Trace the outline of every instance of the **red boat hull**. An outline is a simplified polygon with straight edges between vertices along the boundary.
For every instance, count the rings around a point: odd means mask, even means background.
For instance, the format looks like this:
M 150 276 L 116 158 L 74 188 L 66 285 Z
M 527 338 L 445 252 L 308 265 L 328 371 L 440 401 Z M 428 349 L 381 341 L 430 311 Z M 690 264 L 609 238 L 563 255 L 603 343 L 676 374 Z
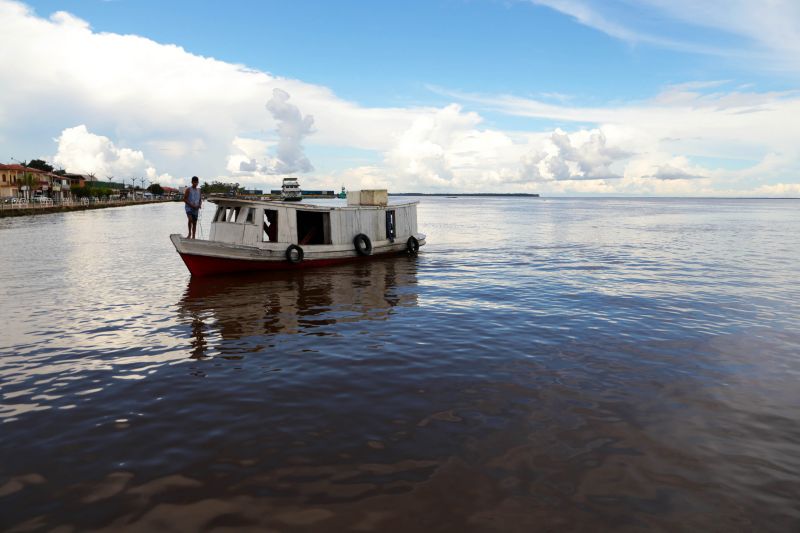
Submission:
M 369 259 L 377 256 L 360 256 L 328 259 L 304 260 L 298 263 L 292 263 L 288 261 L 267 261 L 232 259 L 183 253 L 179 253 L 191 274 L 195 276 L 205 276 L 243 272 L 291 270 L 321 267 Z M 399 252 L 390 252 L 382 255 L 393 255 Z

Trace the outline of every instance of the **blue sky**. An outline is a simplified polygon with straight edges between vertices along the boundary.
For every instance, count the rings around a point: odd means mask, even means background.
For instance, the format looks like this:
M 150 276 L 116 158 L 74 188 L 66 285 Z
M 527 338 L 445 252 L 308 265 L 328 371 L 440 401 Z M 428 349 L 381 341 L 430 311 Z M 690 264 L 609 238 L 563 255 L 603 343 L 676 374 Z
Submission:
M 666 85 L 691 80 L 733 79 L 758 84 L 761 89 L 784 89 L 796 87 L 797 72 L 783 76 L 761 70 L 759 65 L 733 61 L 717 55 L 671 50 L 645 43 L 628 43 L 578 23 L 574 19 L 549 7 L 521 1 L 473 0 L 433 0 L 400 2 L 332 1 L 265 2 L 261 1 L 207 2 L 170 1 L 168 10 L 163 2 L 147 0 L 70 2 L 38 1 L 28 3 L 42 15 L 65 9 L 90 22 L 94 31 L 141 35 L 162 43 L 176 43 L 191 52 L 330 87 L 340 96 L 367 105 L 435 104 L 444 101 L 426 89 L 430 85 L 475 92 L 541 96 L 552 93 L 568 95 L 583 104 L 647 98 Z M 634 22 L 657 27 L 663 35 L 689 38 L 689 42 L 714 47 L 716 42 L 735 47 L 746 45 L 740 37 L 705 28 L 701 39 L 692 26 L 661 18 L 654 25 L 650 16 Z
M 179 183 L 199 165 L 206 175 L 269 188 L 279 180 L 278 169 L 300 172 L 303 185 L 387 186 L 392 190 L 481 190 L 532 191 L 548 194 L 733 195 L 800 195 L 798 126 L 786 127 L 786 117 L 799 117 L 800 8 L 796 2 L 775 2 L 767 7 L 737 0 L 703 2 L 552 0 L 531 1 L 433 0 L 422 2 L 158 2 L 146 0 L 0 2 L 14 31 L 0 37 L 21 52 L 18 58 L 0 54 L 0 67 L 15 73 L 0 79 L 0 87 L 19 88 L 21 75 L 36 91 L 0 96 L 0 117 L 15 118 L 18 109 L 41 109 L 43 100 L 69 104 L 50 108 L 49 118 L 19 127 L 7 120 L 0 124 L 0 139 L 15 157 L 45 157 L 63 166 L 114 174 L 145 172 L 154 182 Z M 49 79 L 34 70 L 67 68 L 82 75 L 49 91 L 38 86 Z M 277 147 L 284 146 L 283 157 L 307 158 L 308 167 L 281 160 Z M 303 129 L 298 125 L 309 116 L 313 126 Z M 219 76 L 230 76 L 230 92 Z M 29 34 L 34 42 L 13 37 Z

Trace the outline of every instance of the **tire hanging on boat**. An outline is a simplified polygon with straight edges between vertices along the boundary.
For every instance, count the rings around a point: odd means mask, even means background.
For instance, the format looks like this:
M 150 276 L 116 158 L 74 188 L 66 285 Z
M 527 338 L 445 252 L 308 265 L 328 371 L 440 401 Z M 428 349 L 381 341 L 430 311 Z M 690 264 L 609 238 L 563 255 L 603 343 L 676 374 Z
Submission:
M 293 244 L 287 247 L 285 254 L 286 259 L 291 263 L 295 264 L 299 263 L 303 260 L 304 256 L 303 249 L 299 246 Z M 292 253 L 296 250 L 296 254 Z
M 368 256 L 372 254 L 373 247 L 369 237 L 364 234 L 359 234 L 354 237 L 353 241 L 357 254 L 361 256 Z
M 410 236 L 406 243 L 406 247 L 409 254 L 413 255 L 417 255 L 420 245 L 418 240 L 414 236 Z

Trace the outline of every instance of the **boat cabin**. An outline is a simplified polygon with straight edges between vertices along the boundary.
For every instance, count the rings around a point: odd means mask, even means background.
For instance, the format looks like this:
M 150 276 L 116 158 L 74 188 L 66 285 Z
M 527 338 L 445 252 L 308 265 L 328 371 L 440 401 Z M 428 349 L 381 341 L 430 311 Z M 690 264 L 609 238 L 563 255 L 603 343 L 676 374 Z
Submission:
M 365 234 L 375 245 L 382 241 L 392 241 L 399 236 L 409 236 L 416 233 L 416 202 L 382 206 L 327 206 L 307 204 L 289 204 L 282 202 L 245 200 L 232 198 L 210 198 L 217 206 L 211 226 L 209 241 L 260 247 L 268 243 L 294 244 L 302 246 L 315 245 L 352 245 L 354 235 Z

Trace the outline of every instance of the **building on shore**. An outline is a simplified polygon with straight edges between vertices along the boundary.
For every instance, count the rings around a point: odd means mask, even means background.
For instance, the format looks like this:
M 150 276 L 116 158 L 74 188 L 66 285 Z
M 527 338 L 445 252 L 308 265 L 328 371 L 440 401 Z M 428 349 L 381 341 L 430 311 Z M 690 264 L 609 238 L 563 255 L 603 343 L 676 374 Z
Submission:
M 24 197 L 31 200 L 38 197 L 49 198 L 54 201 L 60 202 L 71 197 L 70 187 L 72 182 L 67 176 L 28 167 L 18 164 L 0 164 L 0 199 Z M 25 178 L 30 175 L 30 180 Z
M 70 180 L 70 185 L 73 186 L 84 187 L 87 181 L 92 181 L 90 176 L 81 174 L 69 173 L 65 173 L 65 177 Z

